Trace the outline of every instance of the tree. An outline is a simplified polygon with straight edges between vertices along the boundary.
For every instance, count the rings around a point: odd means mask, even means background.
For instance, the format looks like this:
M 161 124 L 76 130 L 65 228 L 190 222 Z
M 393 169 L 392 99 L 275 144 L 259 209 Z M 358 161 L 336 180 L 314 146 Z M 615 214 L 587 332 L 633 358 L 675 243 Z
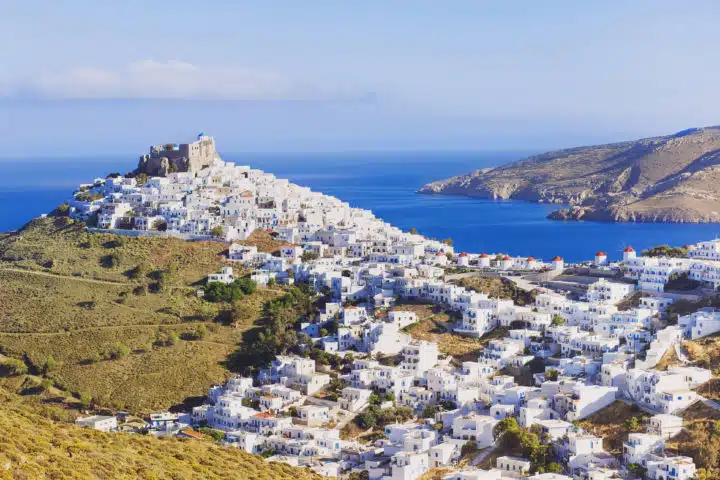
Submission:
M 409 229 L 409 233 L 412 234 L 418 234 L 418 232 L 416 228 L 414 227 L 412 227 Z
M 446 411 L 448 411 L 453 410 L 457 408 L 456 404 L 452 401 L 450 400 L 444 400 L 439 403 L 439 404 L 442 409 Z
M 436 406 L 432 405 L 426 405 L 424 408 L 421 416 L 424 418 L 434 418 L 436 413 L 437 413 L 437 409 Z
M 548 369 L 545 373 L 545 380 L 550 381 L 555 381 L 559 378 L 559 373 L 557 369 L 551 368 L 552 369 Z
M 307 346 L 311 346 L 313 342 L 312 341 L 312 340 L 308 334 L 304 332 L 297 332 L 296 335 L 297 339 L 297 343 L 298 345 Z
M 563 325 L 566 323 L 566 320 L 562 317 L 561 316 L 556 314 L 552 318 L 551 324 L 554 326 L 558 326 Z
M 361 418 L 361 426 L 363 426 L 367 428 L 370 428 L 376 426 L 377 422 L 377 418 L 373 412 L 371 411 L 367 411 L 367 412 L 363 414 L 360 418 Z
M 120 359 L 124 358 L 130 354 L 130 348 L 123 344 L 118 342 L 109 348 L 105 353 L 105 359 Z
M 216 226 L 212 228 L 211 233 L 212 236 L 218 238 L 222 237 L 224 234 L 224 230 L 222 226 Z
M 213 305 L 204 302 L 198 305 L 197 312 L 199 318 L 205 321 L 209 321 L 214 319 L 218 314 L 217 308 Z
M 301 256 L 301 260 L 303 263 L 307 263 L 311 261 L 319 259 L 319 255 L 315 253 L 308 251 L 304 251 Z
M 90 407 L 92 403 L 93 400 L 90 394 L 86 392 L 81 392 L 79 396 L 79 400 L 82 407 L 86 409 Z
M 497 423 L 493 429 L 493 434 L 496 439 L 501 437 L 506 432 L 511 431 L 511 432 L 519 430 L 519 426 L 515 418 L 511 417 L 505 417 Z
M 662 256 L 668 257 L 683 258 L 687 257 L 688 250 L 687 247 L 671 247 L 668 245 L 661 245 L 642 251 L 641 256 L 653 257 Z
M 645 478 L 645 475 L 647 471 L 647 469 L 639 464 L 632 463 L 627 465 L 627 469 L 630 474 L 635 478 Z
M 173 274 L 168 270 L 167 270 L 157 272 L 157 279 L 156 288 L 158 292 L 167 292 L 170 290 L 172 279 Z
M 135 279 L 135 280 L 144 278 L 147 274 L 148 270 L 144 263 L 140 263 L 142 264 L 138 264 L 135 268 L 131 270 L 129 276 L 131 279 Z
M 364 470 L 360 472 L 351 472 L 349 476 L 348 475 L 348 480 L 369 480 L 370 476 L 369 477 L 369 472 L 368 470 Z
M 244 295 L 252 295 L 257 289 L 257 283 L 251 279 L 247 278 L 237 279 L 229 284 L 218 282 L 211 282 L 207 284 L 204 290 L 204 299 L 211 302 L 229 302 L 239 300 Z
M 201 324 L 196 328 L 194 333 L 193 336 L 195 339 L 200 340 L 204 339 L 207 335 L 208 331 L 207 327 L 205 325 Z
M 271 324 L 272 329 L 277 332 L 283 332 L 288 330 L 292 330 L 296 322 L 297 322 L 298 316 L 291 308 L 284 308 L 272 315 Z
M 230 313 L 231 319 L 234 326 L 238 326 L 245 325 L 249 324 L 254 317 L 256 312 L 254 310 L 251 305 L 247 302 L 241 300 L 233 302 Z
M 257 282 L 249 278 L 242 278 L 234 281 L 233 284 L 237 285 L 238 288 L 246 295 L 250 295 L 256 292 L 257 288 Z
M 167 335 L 166 345 L 170 346 L 174 345 L 179 341 L 179 337 L 177 333 L 173 331 L 169 331 Z
M 119 253 L 115 252 L 110 253 L 112 254 L 106 255 L 102 258 L 102 263 L 104 267 L 109 268 L 116 268 L 120 265 L 121 261 Z
M 288 411 L 291 417 L 298 417 L 299 415 L 298 410 L 296 406 L 293 406 L 289 407 Z
M 545 467 L 545 471 L 548 473 L 561 473 L 564 471 L 563 470 L 562 466 L 557 463 L 553 462 L 551 462 Z
M 628 430 L 632 431 L 636 431 L 640 429 L 641 425 L 641 423 L 638 417 L 634 416 L 629 418 L 625 420 L 625 426 Z
M 478 449 L 476 442 L 469 440 L 461 447 L 461 457 L 466 457 L 476 452 Z
M 286 354 L 290 350 L 296 347 L 297 343 L 297 336 L 296 332 L 292 330 L 289 330 L 276 334 L 275 338 L 276 346 L 276 351 L 282 354 Z
M 24 375 L 28 373 L 28 368 L 26 364 L 22 361 L 14 358 L 6 358 L 0 366 L 1 366 L 6 370 L 8 375 L 13 376 L 17 376 Z
M 53 371 L 57 368 L 57 363 L 53 356 L 51 355 L 49 356 L 48 356 L 43 364 L 42 369 L 42 373 L 45 374 L 51 373 Z

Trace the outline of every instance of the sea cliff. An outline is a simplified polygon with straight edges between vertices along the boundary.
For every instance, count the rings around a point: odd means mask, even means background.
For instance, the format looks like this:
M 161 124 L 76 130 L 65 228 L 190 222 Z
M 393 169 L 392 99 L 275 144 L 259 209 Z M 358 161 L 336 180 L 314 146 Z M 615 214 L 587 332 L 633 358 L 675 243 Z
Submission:
M 684 222 L 695 223 L 720 222 L 720 126 L 685 130 L 676 134 L 611 144 L 574 148 L 544 153 L 496 168 L 479 170 L 424 185 L 417 192 L 425 194 L 459 195 L 492 199 L 514 199 L 570 206 L 551 213 L 548 218 L 559 220 L 586 220 L 624 222 Z

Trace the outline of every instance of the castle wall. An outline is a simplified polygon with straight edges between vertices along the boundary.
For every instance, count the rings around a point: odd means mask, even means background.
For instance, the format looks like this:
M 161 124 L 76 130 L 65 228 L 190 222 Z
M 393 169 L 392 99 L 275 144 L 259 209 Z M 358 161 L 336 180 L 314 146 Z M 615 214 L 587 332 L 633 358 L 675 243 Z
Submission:
M 171 172 L 196 172 L 214 163 L 216 156 L 215 143 L 212 137 L 202 136 L 195 142 L 188 144 L 180 144 L 177 148 L 171 149 L 166 149 L 164 145 L 158 145 L 150 147 L 150 153 L 140 157 L 138 167 L 138 171 L 153 176 L 165 176 Z

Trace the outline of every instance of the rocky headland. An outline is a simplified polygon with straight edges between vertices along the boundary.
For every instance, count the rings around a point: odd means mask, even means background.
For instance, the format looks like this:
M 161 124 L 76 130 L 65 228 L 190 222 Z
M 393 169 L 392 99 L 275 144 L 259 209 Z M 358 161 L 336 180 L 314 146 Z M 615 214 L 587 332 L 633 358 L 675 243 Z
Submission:
M 566 149 L 533 156 L 497 168 L 480 170 L 423 185 L 417 192 L 425 194 L 459 195 L 490 199 L 513 199 L 556 204 L 567 206 L 551 213 L 548 218 L 559 220 L 586 220 L 620 222 L 680 222 L 697 223 L 720 222 L 720 126 L 688 129 L 671 135 L 603 145 Z

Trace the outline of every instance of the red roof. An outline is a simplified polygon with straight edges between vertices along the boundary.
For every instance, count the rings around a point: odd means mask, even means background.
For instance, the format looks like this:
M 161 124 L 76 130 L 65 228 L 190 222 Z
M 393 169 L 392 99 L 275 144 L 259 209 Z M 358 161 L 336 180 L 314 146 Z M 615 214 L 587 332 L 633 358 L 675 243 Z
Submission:
M 528 257 L 527 260 L 529 262 L 535 262 L 535 259 L 531 256 L 532 257 Z
M 594 255 L 598 257 L 601 256 L 607 256 L 604 252 L 600 251 L 599 251 Z
M 512 259 L 507 255 L 506 254 L 503 258 L 503 261 L 507 261 Z
M 465 252 L 463 252 L 458 255 L 461 257 L 466 257 L 469 255 Z
M 555 262 L 559 261 L 563 261 L 563 259 L 559 256 L 557 256 L 553 258 L 552 261 Z
M 444 256 L 444 254 L 440 252 L 436 253 L 437 254 L 435 255 L 439 257 Z
M 489 256 L 484 253 L 483 253 L 478 257 L 481 258 L 489 258 L 487 257 Z
M 635 252 L 635 251 L 632 247 L 628 247 L 626 248 L 625 248 L 624 252 L 628 253 Z
M 205 435 L 204 435 L 189 428 L 187 428 L 182 430 L 182 434 L 186 435 L 186 436 L 200 440 L 205 438 Z
M 254 414 L 253 417 L 256 418 L 270 418 L 274 417 L 270 414 L 265 412 L 259 412 L 261 413 Z

